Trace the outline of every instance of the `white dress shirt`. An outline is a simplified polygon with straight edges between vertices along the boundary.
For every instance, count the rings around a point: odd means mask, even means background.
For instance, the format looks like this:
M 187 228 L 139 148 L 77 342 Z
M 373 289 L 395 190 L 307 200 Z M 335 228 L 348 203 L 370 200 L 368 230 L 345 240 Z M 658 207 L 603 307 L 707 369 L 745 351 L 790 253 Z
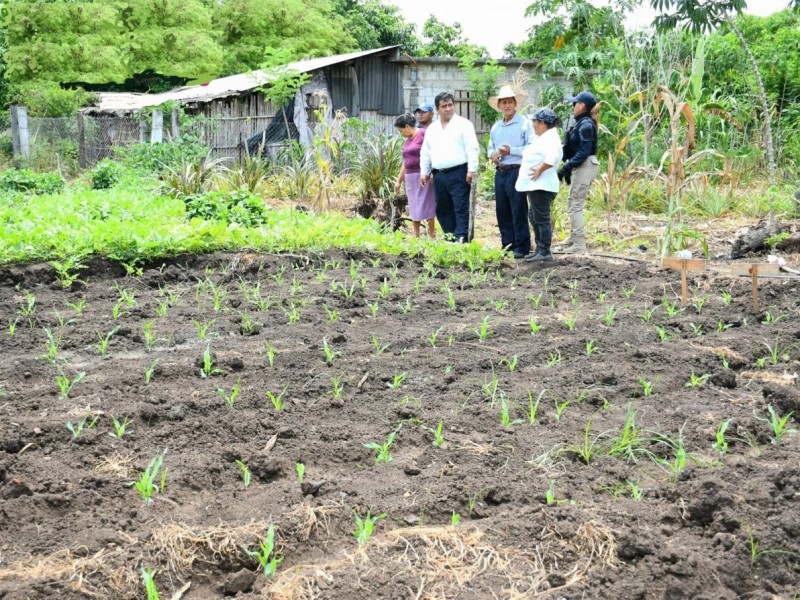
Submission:
M 480 150 L 474 127 L 469 120 L 455 114 L 444 128 L 441 121 L 436 121 L 430 124 L 426 130 L 425 139 L 423 143 L 420 156 L 421 160 L 421 174 L 426 176 L 430 175 L 432 169 L 444 169 L 468 163 L 467 172 L 477 172 Z
M 515 187 L 517 191 L 529 191 L 540 190 L 558 192 L 559 186 L 556 167 L 562 160 L 563 150 L 557 127 L 553 127 L 544 132 L 541 136 L 534 136 L 533 140 L 524 150 L 522 154 L 522 160 L 518 178 Z M 544 163 L 552 166 L 545 170 L 537 179 L 533 180 L 530 174 L 531 169 Z

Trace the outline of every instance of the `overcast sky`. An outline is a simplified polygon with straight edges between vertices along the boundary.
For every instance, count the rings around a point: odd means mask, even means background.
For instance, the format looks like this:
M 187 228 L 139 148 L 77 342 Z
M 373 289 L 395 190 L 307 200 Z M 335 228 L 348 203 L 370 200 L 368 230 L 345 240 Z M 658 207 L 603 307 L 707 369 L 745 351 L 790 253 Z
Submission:
M 493 57 L 498 58 L 502 56 L 504 46 L 509 42 L 519 42 L 526 38 L 526 32 L 534 23 L 533 19 L 523 17 L 525 9 L 531 4 L 532 0 L 390 0 L 381 0 L 385 3 L 397 5 L 406 19 L 417 25 L 417 33 L 421 34 L 423 22 L 432 14 L 447 24 L 461 23 L 465 35 L 471 42 L 487 47 Z M 747 13 L 765 16 L 783 9 L 789 4 L 786 0 L 750 0 Z M 631 15 L 629 21 L 632 26 L 645 26 L 651 22 L 654 13 L 649 9 L 642 8 Z M 649 7 L 649 2 L 643 2 Z

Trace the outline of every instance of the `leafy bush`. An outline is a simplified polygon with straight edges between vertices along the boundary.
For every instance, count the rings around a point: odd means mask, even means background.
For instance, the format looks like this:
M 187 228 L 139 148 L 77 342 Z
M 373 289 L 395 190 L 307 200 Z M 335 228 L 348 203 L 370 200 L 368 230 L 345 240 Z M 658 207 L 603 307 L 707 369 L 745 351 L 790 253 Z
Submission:
M 26 169 L 23 170 L 11 169 L 0 174 L 0 190 L 10 192 L 20 192 L 38 195 L 43 194 L 51 194 L 59 192 L 64 189 L 65 183 L 62 177 L 56 173 L 35 173 Z
M 155 144 L 143 143 L 134 144 L 124 148 L 117 149 L 117 155 L 122 165 L 126 167 L 153 174 L 162 172 L 165 168 L 177 168 L 183 163 L 193 163 L 208 155 L 210 149 L 194 136 L 182 135 L 180 139 L 172 142 Z
M 204 220 L 218 220 L 250 227 L 265 225 L 268 221 L 268 211 L 262 199 L 252 194 L 246 189 L 241 188 L 236 190 L 225 192 L 216 191 L 184 198 L 188 218 L 200 218 Z
M 110 159 L 104 159 L 95 166 L 91 172 L 91 185 L 92 189 L 107 189 L 112 187 L 118 182 L 121 175 L 124 170 L 122 166 Z
M 31 82 L 16 84 L 11 91 L 12 103 L 26 106 L 29 117 L 52 117 L 73 116 L 80 108 L 92 104 L 97 98 L 96 94 L 88 92 L 81 88 L 71 89 L 64 89 L 56 82 Z

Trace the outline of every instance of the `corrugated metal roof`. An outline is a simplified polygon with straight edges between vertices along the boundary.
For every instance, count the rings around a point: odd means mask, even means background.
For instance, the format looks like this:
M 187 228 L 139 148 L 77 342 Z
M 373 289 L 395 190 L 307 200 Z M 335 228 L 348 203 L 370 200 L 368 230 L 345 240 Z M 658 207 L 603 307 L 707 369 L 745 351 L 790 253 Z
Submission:
M 205 102 L 218 98 L 234 95 L 254 89 L 269 82 L 263 70 L 257 70 L 250 73 L 239 74 L 216 79 L 206 84 L 179 88 L 159 94 L 147 94 L 104 92 L 97 93 L 98 101 L 93 107 L 88 107 L 87 112 L 133 112 L 151 106 L 157 106 L 171 100 L 187 103 L 192 102 Z M 307 73 L 352 60 L 394 49 L 400 47 L 396 45 L 375 49 L 293 62 L 286 66 L 301 73 Z

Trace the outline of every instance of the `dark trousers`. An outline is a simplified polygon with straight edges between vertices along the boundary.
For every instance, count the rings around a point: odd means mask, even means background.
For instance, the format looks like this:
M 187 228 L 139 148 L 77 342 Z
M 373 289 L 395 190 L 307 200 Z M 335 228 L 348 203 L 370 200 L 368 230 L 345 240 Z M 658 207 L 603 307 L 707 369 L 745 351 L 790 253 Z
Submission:
M 551 208 L 557 193 L 541 190 L 527 192 L 527 197 L 530 207 L 528 215 L 531 225 L 533 229 L 537 253 L 545 256 L 551 254 L 552 231 L 551 218 Z
M 496 215 L 500 233 L 502 247 L 511 249 L 515 254 L 529 254 L 531 247 L 531 241 L 528 223 L 528 204 L 526 193 L 517 191 L 515 185 L 520 169 L 503 170 L 497 170 L 495 174 L 495 201 Z
M 436 172 L 433 177 L 436 200 L 436 216 L 445 235 L 456 240 L 463 238 L 464 242 L 469 240 L 469 224 L 470 186 L 466 181 L 467 164 L 445 173 Z

